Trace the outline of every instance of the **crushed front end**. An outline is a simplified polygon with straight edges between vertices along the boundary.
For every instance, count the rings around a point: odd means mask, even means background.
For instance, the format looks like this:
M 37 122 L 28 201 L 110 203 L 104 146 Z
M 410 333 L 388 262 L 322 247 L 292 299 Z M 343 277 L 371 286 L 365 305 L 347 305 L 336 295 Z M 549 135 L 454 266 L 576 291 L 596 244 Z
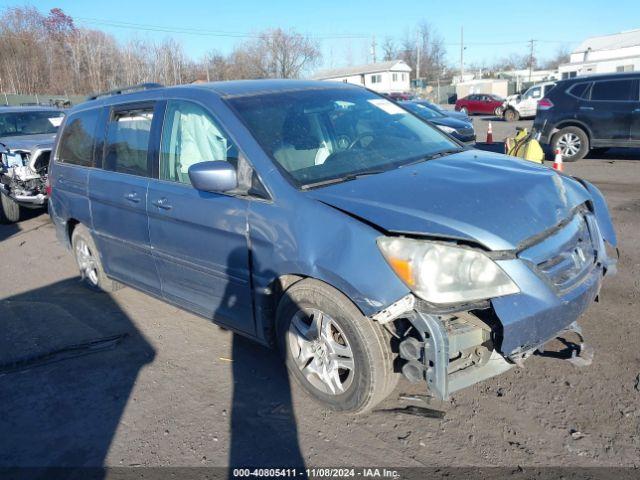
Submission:
M 615 272 L 617 255 L 615 235 L 607 211 L 603 211 L 599 196 L 589 205 L 585 204 L 575 209 L 571 216 L 551 231 L 524 242 L 514 251 L 492 252 L 493 259 L 518 286 L 520 292 L 468 304 L 438 306 L 427 302 L 412 294 L 372 317 L 376 321 L 394 325 L 401 371 L 412 382 L 426 381 L 430 392 L 438 398 L 445 399 L 452 393 L 504 372 L 523 361 L 550 340 L 570 332 L 577 334 L 580 339 L 570 359 L 577 365 L 585 365 L 591 362 L 577 320 L 590 304 L 598 298 L 603 278 Z
M 21 206 L 29 208 L 37 208 L 45 205 L 48 197 L 46 189 L 48 174 L 49 159 L 52 145 L 37 145 L 30 149 L 11 149 L 10 146 L 0 145 L 0 185 L 1 193 L 6 195 Z

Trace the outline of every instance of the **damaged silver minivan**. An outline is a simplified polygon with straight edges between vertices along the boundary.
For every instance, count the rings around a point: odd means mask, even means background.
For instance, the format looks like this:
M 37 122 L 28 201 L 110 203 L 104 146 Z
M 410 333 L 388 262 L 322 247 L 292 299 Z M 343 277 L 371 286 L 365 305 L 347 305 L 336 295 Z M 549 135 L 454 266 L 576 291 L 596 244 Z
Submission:
M 423 382 L 432 395 L 444 399 L 456 391 L 512 368 L 553 338 L 567 331 L 580 332 L 576 320 L 597 297 L 604 277 L 615 271 L 616 237 L 603 195 L 590 183 L 520 159 L 470 149 L 393 102 L 358 86 L 320 82 L 266 80 L 215 83 L 166 88 L 153 85 L 102 95 L 73 109 L 63 122 L 50 171 L 50 212 L 60 239 L 72 250 L 83 278 L 90 287 L 111 291 L 123 283 L 203 316 L 238 333 L 281 349 L 292 376 L 316 399 L 335 411 L 367 412 L 391 392 L 402 374 L 412 382 Z M 578 341 L 572 360 L 588 364 L 583 343 Z

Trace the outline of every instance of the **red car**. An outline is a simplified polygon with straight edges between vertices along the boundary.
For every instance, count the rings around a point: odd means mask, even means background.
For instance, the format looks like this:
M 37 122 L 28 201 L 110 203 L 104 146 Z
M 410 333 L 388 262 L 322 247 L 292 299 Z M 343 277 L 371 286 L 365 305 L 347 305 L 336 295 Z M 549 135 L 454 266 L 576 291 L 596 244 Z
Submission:
M 504 99 L 494 94 L 471 94 L 456 101 L 455 108 L 456 111 L 460 111 L 469 115 L 478 113 L 481 114 L 493 114 L 497 116 L 501 116 Z

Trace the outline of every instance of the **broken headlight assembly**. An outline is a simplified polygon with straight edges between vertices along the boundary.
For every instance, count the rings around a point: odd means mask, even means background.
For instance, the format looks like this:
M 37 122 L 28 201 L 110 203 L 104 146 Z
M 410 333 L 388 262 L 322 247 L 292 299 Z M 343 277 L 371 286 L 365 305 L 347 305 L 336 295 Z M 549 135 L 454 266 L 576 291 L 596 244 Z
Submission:
M 513 281 L 495 262 L 482 252 L 468 248 L 429 241 L 398 237 L 380 237 L 377 242 L 383 255 L 398 277 L 419 297 L 428 302 L 435 304 L 448 304 L 475 301 L 517 293 L 521 290 Z

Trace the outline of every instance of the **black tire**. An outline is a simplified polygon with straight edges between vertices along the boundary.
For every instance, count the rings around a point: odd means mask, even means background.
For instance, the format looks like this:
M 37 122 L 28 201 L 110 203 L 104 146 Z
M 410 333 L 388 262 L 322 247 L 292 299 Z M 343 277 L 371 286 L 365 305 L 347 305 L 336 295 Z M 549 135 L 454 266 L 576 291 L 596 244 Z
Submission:
M 502 117 L 503 113 L 503 109 L 500 105 L 500 107 L 496 107 L 494 111 L 494 115 L 497 117 Z
M 296 283 L 285 291 L 278 304 L 276 320 L 276 329 L 279 347 L 290 373 L 295 380 L 314 400 L 335 411 L 355 413 L 366 413 L 388 396 L 396 386 L 399 375 L 393 372 L 393 354 L 391 348 L 390 335 L 381 325 L 363 316 L 356 306 L 342 293 L 319 281 L 312 279 L 306 279 Z M 331 338 L 350 349 L 353 370 L 342 370 L 339 381 L 345 389 L 327 393 L 316 386 L 302 372 L 311 370 L 298 365 L 293 353 L 296 348 L 301 352 L 294 330 L 299 331 L 292 324 L 299 315 L 303 319 L 311 308 L 323 313 L 321 324 L 334 328 Z M 316 360 L 315 356 L 302 361 L 301 365 L 311 366 Z M 315 383 L 321 383 L 318 376 Z
M 514 122 L 519 120 L 519 113 L 515 110 L 511 108 L 509 108 L 504 111 L 503 117 L 504 115 L 504 120 L 508 122 Z
M 589 139 L 587 135 L 582 129 L 572 126 L 561 128 L 553 137 L 551 144 L 552 152 L 554 152 L 558 149 L 560 149 L 563 157 L 563 161 L 568 162 L 574 162 L 583 158 L 589 153 Z M 573 144 L 570 141 L 571 138 L 575 138 L 577 143 Z
M 459 111 L 462 113 L 467 114 L 465 115 L 470 116 L 470 114 L 467 108 L 468 107 L 461 107 Z
M 73 230 L 71 242 L 73 254 L 79 269 L 84 284 L 92 290 L 107 292 L 113 292 L 123 287 L 119 283 L 107 277 L 102 266 L 101 259 L 99 252 L 88 229 L 83 225 L 77 225 Z M 82 252 L 86 246 L 92 262 L 91 266 L 92 272 L 90 273 Z
M 0 192 L 0 223 L 5 224 L 17 223 L 20 219 L 21 208 L 20 205 L 7 195 Z

